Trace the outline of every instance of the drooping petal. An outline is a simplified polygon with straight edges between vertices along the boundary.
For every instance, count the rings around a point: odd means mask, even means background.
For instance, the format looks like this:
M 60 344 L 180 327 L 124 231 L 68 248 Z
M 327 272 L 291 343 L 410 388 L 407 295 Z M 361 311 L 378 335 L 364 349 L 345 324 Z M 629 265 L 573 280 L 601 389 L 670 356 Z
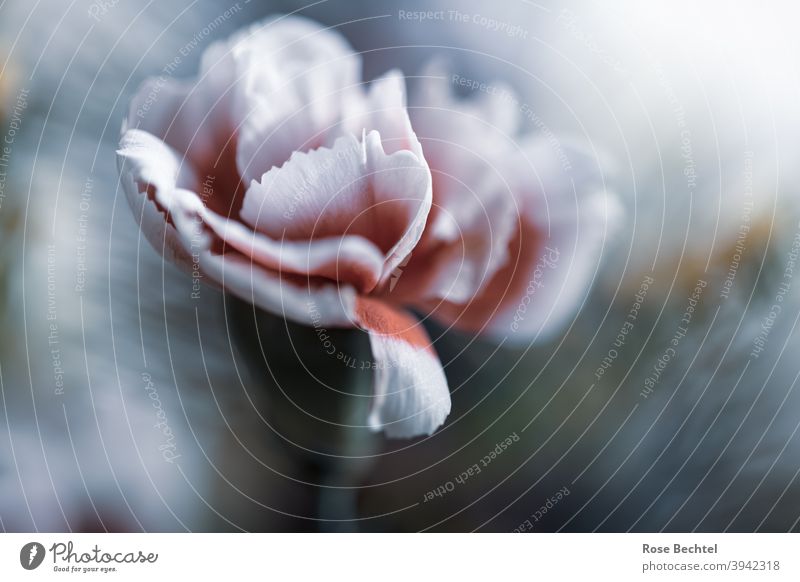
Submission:
M 369 333 L 375 372 L 375 399 L 369 418 L 370 427 L 376 431 L 383 430 L 389 438 L 409 438 L 421 435 L 430 435 L 443 423 L 450 411 L 451 403 L 446 379 L 441 364 L 421 323 L 405 312 L 396 309 L 381 301 L 359 297 L 356 302 L 355 314 L 358 324 Z
M 384 254 L 383 277 L 391 272 L 421 237 L 431 202 L 430 174 L 424 160 L 408 150 L 400 150 L 388 155 L 383 150 L 380 134 L 373 131 L 359 140 L 352 136 L 340 137 L 331 148 L 321 148 L 305 153 L 295 152 L 286 164 L 265 174 L 260 182 L 253 182 L 246 193 L 241 213 L 244 222 L 274 239 L 313 241 L 333 237 L 358 236 L 370 242 Z

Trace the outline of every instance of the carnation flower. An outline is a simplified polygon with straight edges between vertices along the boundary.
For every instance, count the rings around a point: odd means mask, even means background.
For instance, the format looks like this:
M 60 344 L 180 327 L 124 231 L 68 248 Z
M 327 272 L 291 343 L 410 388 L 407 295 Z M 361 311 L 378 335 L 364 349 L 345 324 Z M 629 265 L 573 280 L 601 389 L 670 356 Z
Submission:
M 563 324 L 585 294 L 598 261 L 610 206 L 602 184 L 564 166 L 548 142 L 514 135 L 519 119 L 495 99 L 462 103 L 453 99 L 434 74 L 424 81 L 409 119 L 403 76 L 394 70 L 366 85 L 361 79 L 361 60 L 338 34 L 299 17 L 278 17 L 247 29 L 205 51 L 197 79 L 186 83 L 162 78 L 147 81 L 133 99 L 118 151 L 123 187 L 145 236 L 164 257 L 188 269 L 201 269 L 204 277 L 257 307 L 306 325 L 361 328 L 369 334 L 375 370 L 374 400 L 368 424 L 394 438 L 430 434 L 443 423 L 450 410 L 450 397 L 442 365 L 422 324 L 407 308 L 427 313 L 450 326 L 524 343 Z M 574 164 L 588 163 L 583 155 Z

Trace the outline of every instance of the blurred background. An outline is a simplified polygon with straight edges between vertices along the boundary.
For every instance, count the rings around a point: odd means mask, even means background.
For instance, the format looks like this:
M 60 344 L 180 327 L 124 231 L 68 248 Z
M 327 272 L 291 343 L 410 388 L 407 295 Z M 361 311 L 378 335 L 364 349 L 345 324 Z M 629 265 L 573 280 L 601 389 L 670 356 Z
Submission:
M 601 2 L 355 1 L 192 1 L 134 3 L 128 0 L 7 1 L 0 4 L 0 300 L 0 528 L 6 531 L 798 531 L 800 520 L 800 401 L 797 321 L 800 316 L 800 211 L 797 6 L 787 2 Z M 362 414 L 353 397 L 325 390 L 313 377 L 335 377 L 343 392 L 362 393 L 371 385 L 368 371 L 344 376 L 318 348 L 313 330 L 291 325 L 205 287 L 200 302 L 187 302 L 193 280 L 162 261 L 142 238 L 119 187 L 114 152 L 129 100 L 145 77 L 192 77 L 205 47 L 259 18 L 295 11 L 339 30 L 363 57 L 367 79 L 399 66 L 413 80 L 430 58 L 440 55 L 454 72 L 476 80 L 505 82 L 519 94 L 524 131 L 543 135 L 555 145 L 577 139 L 589 143 L 628 212 L 620 233 L 608 246 L 580 310 L 558 338 L 514 351 L 430 326 L 451 387 L 453 410 L 444 427 L 430 438 L 394 442 L 360 429 L 338 427 Z M 358 332 L 335 333 L 335 341 L 355 354 L 366 354 L 367 342 Z M 415 10 L 438 14 L 423 21 L 402 16 Z M 301 364 L 294 346 L 305 345 Z

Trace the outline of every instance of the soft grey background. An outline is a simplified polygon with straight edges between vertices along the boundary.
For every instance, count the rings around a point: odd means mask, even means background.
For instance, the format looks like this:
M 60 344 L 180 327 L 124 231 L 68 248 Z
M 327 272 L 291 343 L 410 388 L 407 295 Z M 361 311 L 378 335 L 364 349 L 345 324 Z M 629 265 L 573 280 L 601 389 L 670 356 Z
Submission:
M 399 530 L 512 531 L 565 486 L 571 491 L 534 524 L 534 530 L 797 530 L 800 508 L 796 326 L 800 283 L 794 278 L 760 357 L 749 355 L 778 292 L 797 230 L 797 64 L 790 3 L 768 10 L 752 5 L 659 3 L 643 10 L 636 2 L 544 5 L 527 2 L 318 2 L 243 2 L 183 59 L 178 77 L 194 75 L 203 47 L 259 17 L 294 10 L 338 28 L 363 55 L 368 79 L 394 66 L 413 76 L 435 54 L 464 76 L 509 82 L 536 115 L 527 130 L 587 140 L 601 153 L 604 173 L 627 207 L 625 226 L 605 254 L 590 295 L 564 335 L 521 353 L 450 333 L 436 343 L 453 392 L 453 411 L 445 427 L 429 440 L 391 442 L 356 431 L 336 431 L 305 413 L 321 411 L 338 420 L 354 407 L 331 400 L 303 371 L 287 340 L 306 346 L 303 361 L 324 371 L 331 364 L 314 352 L 314 336 L 203 289 L 201 302 L 188 301 L 192 280 L 162 262 L 140 237 L 117 183 L 114 151 L 127 101 L 143 78 L 156 74 L 232 4 L 221 2 L 105 2 L 41 0 L 0 5 L 7 112 L 13 110 L 19 89 L 29 90 L 0 212 L 3 288 L 0 441 L 0 526 L 6 530 Z M 689 330 L 650 399 L 639 396 L 645 379 L 670 342 L 698 278 L 709 282 Z M 469 21 L 411 22 L 398 17 L 400 10 L 454 10 L 519 25 L 524 31 L 512 37 Z M 601 382 L 594 377 L 646 276 L 655 278 L 634 329 Z M 55 394 L 48 324 L 48 245 L 55 245 L 54 296 L 65 383 L 64 395 Z M 425 493 L 449 482 L 515 431 L 522 438 L 475 477 L 444 496 L 423 504 Z M 166 463 L 142 375 L 151 374 L 181 458 Z M 86 291 L 75 292 L 81 204 L 90 183 Z M 729 298 L 720 297 L 751 193 L 750 231 Z M 369 379 L 356 375 L 338 380 L 357 393 Z M 364 349 L 363 337 L 341 337 L 356 352 Z M 254 323 L 262 333 L 265 361 L 254 338 Z M 752 192 L 748 195 L 747 160 L 752 162 Z

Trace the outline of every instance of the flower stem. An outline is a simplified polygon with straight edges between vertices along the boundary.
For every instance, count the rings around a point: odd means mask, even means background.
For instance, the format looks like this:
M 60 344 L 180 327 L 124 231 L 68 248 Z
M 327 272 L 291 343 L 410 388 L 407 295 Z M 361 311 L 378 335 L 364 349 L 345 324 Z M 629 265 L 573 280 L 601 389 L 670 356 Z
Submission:
M 373 377 L 369 366 L 359 364 L 370 360 L 368 338 L 358 330 L 325 329 L 298 325 L 258 309 L 248 303 L 228 297 L 229 312 L 240 355 L 262 392 L 267 406 L 266 418 L 272 442 L 293 469 L 288 478 L 301 482 L 291 491 L 297 491 L 302 501 L 281 499 L 275 500 L 281 511 L 297 512 L 307 518 L 295 528 L 323 531 L 353 531 L 358 529 L 358 494 L 379 444 L 379 438 L 365 426 L 371 402 Z

